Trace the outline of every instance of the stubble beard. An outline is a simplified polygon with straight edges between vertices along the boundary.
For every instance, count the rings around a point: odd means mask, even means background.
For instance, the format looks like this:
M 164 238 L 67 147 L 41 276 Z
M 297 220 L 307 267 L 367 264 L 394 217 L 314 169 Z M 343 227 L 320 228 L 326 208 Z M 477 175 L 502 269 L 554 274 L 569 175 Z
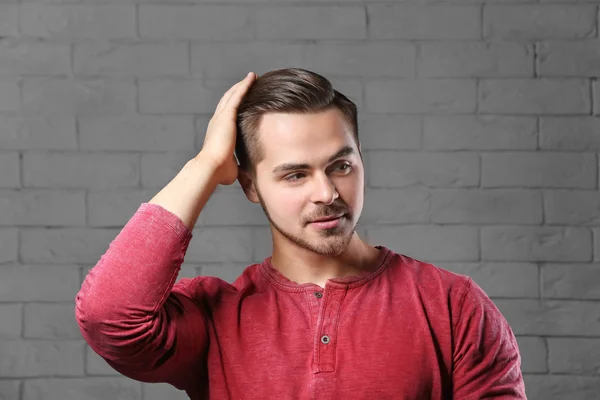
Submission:
M 340 221 L 340 225 L 336 227 L 321 230 L 317 231 L 318 235 L 324 239 L 316 243 L 313 241 L 309 241 L 285 231 L 276 224 L 271 218 L 264 201 L 258 189 L 256 188 L 257 195 L 261 206 L 267 218 L 272 226 L 283 236 L 299 247 L 306 249 L 320 255 L 327 256 L 337 256 L 343 253 L 347 248 L 354 234 L 357 223 L 353 225 L 351 229 L 345 233 L 343 232 L 347 229 L 343 224 L 353 220 L 352 215 L 347 214 L 342 217 L 346 221 Z M 306 225 L 307 229 L 310 226 Z

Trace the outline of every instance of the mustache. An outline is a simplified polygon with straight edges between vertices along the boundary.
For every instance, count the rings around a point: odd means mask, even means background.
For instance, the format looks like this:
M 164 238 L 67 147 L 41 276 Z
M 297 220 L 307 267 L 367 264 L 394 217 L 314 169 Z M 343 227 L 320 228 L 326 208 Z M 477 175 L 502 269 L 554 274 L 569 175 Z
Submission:
M 325 211 L 316 214 L 308 218 L 307 219 L 306 224 L 308 224 L 313 220 L 325 218 L 332 217 L 342 214 L 349 215 L 349 211 L 348 209 L 344 207 L 338 207 L 340 208 L 335 207 L 337 208 L 330 208 Z

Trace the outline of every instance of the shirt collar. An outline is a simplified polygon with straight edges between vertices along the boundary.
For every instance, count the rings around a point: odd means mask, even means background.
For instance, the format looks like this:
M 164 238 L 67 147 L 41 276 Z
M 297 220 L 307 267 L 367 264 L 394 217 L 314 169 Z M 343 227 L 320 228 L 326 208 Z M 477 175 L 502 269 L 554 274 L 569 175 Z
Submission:
M 327 281 L 327 286 L 334 288 L 351 288 L 361 286 L 377 276 L 388 266 L 393 251 L 384 246 L 377 245 L 376 248 L 380 249 L 379 255 L 372 265 L 356 274 L 340 278 L 333 278 Z M 260 269 L 264 276 L 272 283 L 285 290 L 298 292 L 316 288 L 320 288 L 316 283 L 304 283 L 300 284 L 287 278 L 271 265 L 272 256 L 268 256 L 260 265 Z

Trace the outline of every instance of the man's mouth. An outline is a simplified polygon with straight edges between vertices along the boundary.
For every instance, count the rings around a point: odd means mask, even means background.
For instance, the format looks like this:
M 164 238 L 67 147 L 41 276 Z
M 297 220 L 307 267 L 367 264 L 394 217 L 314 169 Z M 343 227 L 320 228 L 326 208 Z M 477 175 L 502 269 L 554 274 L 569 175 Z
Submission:
M 344 216 L 344 214 L 339 214 L 341 215 L 337 215 L 326 217 L 321 218 L 311 221 L 312 223 L 319 222 L 326 222 L 330 221 L 335 220 Z

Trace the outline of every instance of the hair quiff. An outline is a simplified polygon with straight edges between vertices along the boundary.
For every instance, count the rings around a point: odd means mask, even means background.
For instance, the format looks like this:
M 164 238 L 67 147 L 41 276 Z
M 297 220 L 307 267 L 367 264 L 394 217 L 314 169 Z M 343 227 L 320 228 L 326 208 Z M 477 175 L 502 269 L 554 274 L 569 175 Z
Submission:
M 358 133 L 357 106 L 344 95 L 333 88 L 331 81 L 316 73 L 302 68 L 288 68 L 269 71 L 261 76 L 251 85 L 238 108 L 236 124 L 237 131 L 235 153 L 241 169 L 255 173 L 256 166 L 264 157 L 264 153 L 258 139 L 258 129 L 263 115 L 272 112 L 299 114 L 306 114 L 319 112 L 336 106 L 341 111 L 353 130 L 355 141 L 359 144 Z

